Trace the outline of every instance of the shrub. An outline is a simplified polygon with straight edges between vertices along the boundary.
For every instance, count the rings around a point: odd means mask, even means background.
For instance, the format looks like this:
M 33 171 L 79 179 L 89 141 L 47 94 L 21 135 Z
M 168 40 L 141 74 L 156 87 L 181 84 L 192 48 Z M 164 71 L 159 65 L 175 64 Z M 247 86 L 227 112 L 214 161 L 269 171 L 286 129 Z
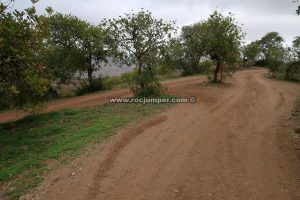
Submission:
M 128 83 L 132 80 L 136 73 L 137 72 L 126 72 L 128 73 L 123 73 L 120 77 L 121 81 L 124 83 Z
M 111 89 L 119 85 L 122 85 L 123 83 L 122 79 L 120 78 L 122 77 L 106 77 L 108 78 L 104 78 L 103 81 L 103 88 L 106 89 Z
M 170 74 L 176 70 L 177 69 L 170 67 L 172 66 L 166 65 L 161 65 L 157 67 L 157 74 L 162 75 Z
M 201 62 L 200 61 L 199 67 L 202 71 L 206 71 L 208 69 L 212 68 L 214 65 L 213 61 L 209 60 L 205 60 Z
M 126 73 L 121 76 L 121 79 L 128 85 L 130 89 L 134 94 L 135 96 L 142 97 L 156 96 L 164 92 L 166 88 L 162 86 L 157 78 L 150 72 L 146 70 L 141 74 L 143 75 L 140 75 L 136 72 Z M 141 88 L 140 84 L 139 84 L 143 79 L 144 87 L 145 88 Z
M 82 87 L 76 90 L 76 95 L 81 96 L 79 95 L 83 95 L 85 94 L 94 92 L 99 91 L 104 89 L 103 85 L 103 81 L 101 77 L 98 78 L 93 80 L 92 84 L 90 85 L 85 82 Z
M 284 78 L 287 80 L 295 81 L 299 81 L 300 79 L 300 63 L 298 62 L 293 62 L 288 64 L 287 65 L 285 70 L 285 74 Z

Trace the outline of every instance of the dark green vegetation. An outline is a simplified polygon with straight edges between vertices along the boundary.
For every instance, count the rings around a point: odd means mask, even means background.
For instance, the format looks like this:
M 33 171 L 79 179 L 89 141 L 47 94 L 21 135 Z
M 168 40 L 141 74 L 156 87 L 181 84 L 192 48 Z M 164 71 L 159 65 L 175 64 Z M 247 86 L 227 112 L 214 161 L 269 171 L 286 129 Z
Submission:
M 94 76 L 94 72 L 110 61 L 133 66 L 135 70 L 125 80 L 126 85 L 131 88 L 136 96 L 149 96 L 158 95 L 164 91 L 158 78 L 158 74 L 165 74 L 180 71 L 183 76 L 208 71 L 213 73 L 212 82 L 223 82 L 227 73 L 239 58 L 240 46 L 243 36 L 242 31 L 231 14 L 224 16 L 216 11 L 206 20 L 190 26 L 183 27 L 180 37 L 176 37 L 177 29 L 174 22 L 170 22 L 154 18 L 151 12 L 142 10 L 136 13 L 130 13 L 115 19 L 104 19 L 95 26 L 90 23 L 70 14 L 57 13 L 50 7 L 46 8 L 47 14 L 42 16 L 37 14 L 34 5 L 38 0 L 32 0 L 33 6 L 23 11 L 14 11 L 5 3 L 0 2 L 1 6 L 0 13 L 0 39 L 1 53 L 0 62 L 1 66 L 0 81 L 1 109 L 15 108 L 16 107 L 36 111 L 50 98 L 59 96 L 59 86 L 77 80 L 79 89 L 77 95 L 109 88 L 104 82 L 110 82 Z
M 259 40 L 253 42 L 246 46 L 244 50 L 244 56 L 248 58 L 246 65 L 253 65 L 265 67 L 269 68 L 269 77 L 277 78 L 286 80 L 295 81 L 300 81 L 300 36 L 295 37 L 291 47 L 284 47 L 283 43 L 284 39 L 276 32 L 270 32 L 263 37 Z
M 97 86 L 93 79 L 93 72 L 97 70 L 108 61 L 106 60 L 110 55 L 110 43 L 112 42 L 106 30 L 100 26 L 95 26 L 72 15 L 65 15 L 58 13 L 53 14 L 52 9 L 48 8 L 49 16 L 40 16 L 41 19 L 47 22 L 47 27 L 46 32 L 48 33 L 47 40 L 47 53 L 45 56 L 45 62 L 50 69 L 52 69 L 54 79 L 64 83 L 74 78 L 76 73 L 86 73 L 88 80 L 88 86 L 92 88 Z
M 66 158 L 76 155 L 86 148 L 93 146 L 93 144 L 98 143 L 115 134 L 117 130 L 131 123 L 143 120 L 154 114 L 162 111 L 171 105 L 165 104 L 107 104 L 109 105 L 88 108 L 84 109 L 70 109 L 38 115 L 29 116 L 21 120 L 14 122 L 0 125 L 0 148 L 1 152 L 0 159 L 0 184 L 11 182 L 6 191 L 11 198 L 16 198 L 40 182 L 43 176 L 48 170 L 47 165 L 49 161 L 58 160 L 62 161 Z
M 2 109 L 11 106 L 19 107 L 23 108 L 31 105 L 44 100 L 50 86 L 49 74 L 45 72 L 45 66 L 38 55 L 44 54 L 45 48 L 42 43 L 42 41 L 46 34 L 45 29 L 45 23 L 39 20 L 35 13 L 35 8 L 30 8 L 23 11 L 6 12 L 3 5 L 1 5 L 0 14 L 0 96 L 1 94 L 0 103 Z
M 219 12 L 215 11 L 208 19 L 182 28 L 181 34 L 179 38 L 174 38 L 169 47 L 164 64 L 174 66 L 181 70 L 183 75 L 189 75 L 204 72 L 208 72 L 208 77 L 211 82 L 218 83 L 224 82 L 227 76 L 231 74 L 236 63 L 238 63 L 240 59 L 240 53 L 241 45 L 244 35 L 242 31 L 232 14 L 225 16 Z
M 217 83 L 221 83 L 225 81 L 226 77 L 231 75 L 230 65 L 232 65 L 237 62 L 240 55 L 240 51 L 241 45 L 244 35 L 241 29 L 235 20 L 234 16 L 230 14 L 229 16 L 225 17 L 220 13 L 214 12 L 206 22 L 204 23 L 205 35 L 207 38 L 205 39 L 206 45 L 206 51 L 213 61 L 214 60 L 216 63 L 216 67 L 213 72 L 213 78 L 209 75 L 208 77 L 212 82 Z
M 129 86 L 135 95 L 142 96 L 157 95 L 161 93 L 163 89 L 156 76 L 156 70 L 155 68 L 159 63 L 161 59 L 161 52 L 165 51 L 171 37 L 175 30 L 174 26 L 175 22 L 165 22 L 161 19 L 156 19 L 152 16 L 151 12 L 143 10 L 137 13 L 127 14 L 116 19 L 106 20 L 102 23 L 106 25 L 113 39 L 116 43 L 114 46 L 115 57 L 119 62 L 124 63 L 130 66 L 135 66 L 136 70 L 131 78 L 128 82 Z

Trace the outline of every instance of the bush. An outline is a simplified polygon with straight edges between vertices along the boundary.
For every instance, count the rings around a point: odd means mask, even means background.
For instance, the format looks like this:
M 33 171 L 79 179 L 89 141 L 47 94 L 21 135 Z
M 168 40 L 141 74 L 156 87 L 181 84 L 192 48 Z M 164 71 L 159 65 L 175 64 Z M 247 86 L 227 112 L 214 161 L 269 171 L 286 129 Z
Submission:
M 103 81 L 103 88 L 106 89 L 111 89 L 119 85 L 122 85 L 124 83 L 121 78 L 122 77 L 106 77 L 108 78 L 104 78 Z
M 294 81 L 299 81 L 300 79 L 300 62 L 291 62 L 293 63 L 288 63 L 287 65 L 284 73 L 285 73 L 284 79 Z
M 172 66 L 166 65 L 162 65 L 158 67 L 157 68 L 157 74 L 162 75 L 170 74 L 176 70 L 177 69 L 170 67 Z
M 159 95 L 165 91 L 165 87 L 162 86 L 157 78 L 150 72 L 146 70 L 145 70 L 142 75 L 140 75 L 136 72 L 126 73 L 121 76 L 121 79 L 128 85 L 130 89 L 134 94 L 135 96 L 142 97 L 156 96 Z M 144 84 L 144 88 L 141 88 L 140 83 L 142 80 Z
M 101 77 L 98 78 L 93 80 L 93 81 L 92 85 L 87 85 L 87 83 L 84 83 L 82 87 L 76 90 L 76 95 L 81 96 L 79 95 L 83 95 L 85 94 L 94 92 L 99 91 L 104 89 L 103 85 L 103 81 Z
M 188 64 L 186 63 L 182 68 L 182 73 L 181 75 L 183 76 L 187 76 L 201 73 L 202 71 L 202 70 L 198 64 L 198 66 L 194 66 L 190 64 Z
M 164 86 L 162 86 L 158 80 L 155 80 L 148 84 L 147 85 L 144 89 L 138 87 L 132 88 L 132 90 L 135 96 L 140 97 L 148 97 L 161 95 L 166 89 Z
M 210 68 L 214 66 L 214 65 L 213 61 L 209 60 L 205 60 L 201 62 L 197 65 L 196 66 L 191 64 L 186 63 L 182 68 L 182 76 L 187 76 L 201 73 L 206 71 Z
M 266 60 L 259 60 L 255 62 L 255 65 L 261 67 L 266 67 L 268 63 L 267 62 Z
M 212 68 L 214 66 L 214 62 L 210 60 L 205 60 L 201 62 L 200 61 L 199 67 L 202 71 L 206 71 L 208 69 Z
M 268 67 L 270 71 L 275 72 L 283 72 L 285 67 L 283 62 L 278 60 L 270 60 L 268 63 L 267 67 Z
M 55 88 L 51 86 L 48 91 L 44 96 L 47 100 L 54 99 L 58 97 L 59 96 L 58 92 Z
M 131 82 L 136 74 L 136 72 L 126 72 L 128 73 L 123 73 L 120 77 L 120 78 L 122 82 L 127 84 Z

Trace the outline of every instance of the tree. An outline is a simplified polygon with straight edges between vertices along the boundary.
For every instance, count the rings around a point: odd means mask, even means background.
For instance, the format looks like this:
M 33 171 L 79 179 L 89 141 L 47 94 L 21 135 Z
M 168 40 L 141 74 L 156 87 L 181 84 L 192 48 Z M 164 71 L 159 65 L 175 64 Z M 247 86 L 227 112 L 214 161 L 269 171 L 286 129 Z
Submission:
M 258 41 L 253 41 L 255 42 L 252 42 L 245 47 L 245 56 L 249 59 L 255 61 L 260 52 Z
M 242 49 L 242 56 L 244 67 L 244 68 L 246 67 L 249 62 L 252 66 L 255 62 L 260 52 L 259 47 L 257 41 L 254 41 L 247 45 L 244 45 Z
M 155 76 L 155 68 L 161 60 L 163 52 L 171 37 L 171 35 L 174 30 L 174 23 L 169 22 L 165 22 L 161 19 L 155 19 L 149 11 L 142 10 L 137 13 L 126 14 L 116 19 L 103 21 L 104 23 L 110 31 L 111 31 L 115 41 L 115 58 L 122 63 L 129 65 L 135 66 L 137 70 L 137 75 L 135 78 L 134 84 L 131 88 L 136 95 L 156 93 L 159 92 L 160 85 Z
M 285 73 L 285 78 L 288 80 L 296 79 L 295 76 L 295 74 L 299 74 L 300 72 L 300 36 L 297 36 L 293 41 L 292 48 L 290 48 L 290 52 L 291 52 L 289 61 L 290 61 L 287 65 Z
M 182 71 L 184 74 L 186 62 L 184 55 L 184 51 L 183 47 L 182 42 L 179 38 L 172 38 L 167 46 L 163 52 L 163 58 L 160 65 L 165 69 L 169 69 L 173 70 L 178 69 Z
M 103 63 L 107 63 L 108 62 L 107 58 L 111 55 L 110 48 L 110 43 L 111 41 L 108 34 L 105 29 L 100 26 L 100 25 L 96 27 L 89 24 L 87 25 L 89 26 L 85 29 L 83 37 L 83 44 L 82 46 L 85 57 L 87 61 L 86 65 L 84 65 L 82 69 L 83 71 L 87 71 L 89 83 L 89 85 L 93 85 L 93 77 L 92 75 L 94 71 L 98 70 L 98 68 L 101 68 L 101 64 Z
M 284 40 L 283 39 L 279 34 L 278 32 L 270 32 L 263 36 L 258 42 L 261 54 L 261 60 L 269 67 L 271 71 L 276 71 L 283 61 L 285 52 L 283 45 Z
M 12 8 L 14 1 L 15 0 L 3 0 L 5 1 L 0 0 L 0 13 L 2 13 L 9 8 Z
M 296 14 L 299 15 L 300 15 L 300 5 L 298 5 L 298 9 L 296 10 Z M 299 0 L 295 0 L 292 2 L 296 3 L 300 1 Z
M 280 36 L 278 32 L 269 32 L 258 41 L 261 52 L 263 55 L 263 60 L 264 58 L 267 62 L 268 61 L 272 58 L 270 58 L 272 55 L 272 51 L 276 50 L 277 49 L 281 49 L 283 46 L 284 39 Z
M 50 33 L 48 41 L 49 47 L 49 53 L 46 59 L 50 67 L 53 69 L 55 76 L 60 78 L 60 81 L 65 82 L 73 78 L 74 74 L 78 72 L 86 72 L 88 76 L 89 87 L 93 85 L 93 72 L 99 69 L 102 63 L 105 63 L 110 54 L 109 47 L 109 41 L 107 31 L 100 26 L 94 26 L 72 15 L 64 15 L 59 13 L 53 14 L 49 13 L 51 15 L 47 18 L 49 23 L 49 31 Z
M 42 61 L 42 55 L 44 54 L 45 50 L 43 46 L 43 39 L 45 35 L 46 24 L 37 17 L 34 6 L 23 11 L 14 10 L 12 13 L 5 10 L 0 11 L 0 83 L 1 105 L 14 106 L 24 108 L 30 105 L 30 107 L 38 105 L 44 100 L 50 86 L 49 76 L 46 72 L 46 67 Z
M 293 43 L 292 48 L 296 58 L 299 63 L 300 61 L 300 36 L 297 36 L 293 41 Z
M 48 21 L 49 27 L 49 34 L 47 40 L 48 52 L 46 55 L 45 59 L 48 66 L 52 71 L 54 78 L 64 83 L 73 78 L 74 74 L 80 70 L 85 65 L 85 60 L 79 47 L 83 33 L 83 30 L 87 27 L 85 23 L 76 17 L 69 15 L 65 15 L 57 13 L 48 17 L 41 16 Z
M 200 66 L 199 66 L 201 58 L 205 55 L 205 33 L 203 30 L 203 24 L 201 23 L 197 23 L 189 26 L 184 26 L 182 29 L 180 38 L 182 42 L 182 48 L 184 55 L 184 65 L 182 66 L 184 75 L 185 74 L 189 74 L 198 73 L 202 71 L 204 69 L 200 69 Z
M 213 15 L 210 15 L 209 19 L 205 21 L 203 25 L 203 29 L 205 32 L 205 48 L 206 52 L 210 55 L 213 60 L 216 60 L 217 65 L 213 73 L 212 81 L 216 83 L 219 82 L 223 82 L 225 78 L 224 73 L 225 67 L 225 62 L 232 62 L 239 57 L 241 44 L 244 36 L 241 29 L 237 23 L 236 23 L 234 18 L 230 12 L 228 17 L 224 17 L 220 12 L 214 11 Z

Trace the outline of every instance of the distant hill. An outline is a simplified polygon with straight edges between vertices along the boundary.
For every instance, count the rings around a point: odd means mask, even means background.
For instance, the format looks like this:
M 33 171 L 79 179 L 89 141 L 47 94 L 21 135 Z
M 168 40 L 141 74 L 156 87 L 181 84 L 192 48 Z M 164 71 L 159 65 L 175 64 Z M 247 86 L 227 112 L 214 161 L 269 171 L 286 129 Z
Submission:
M 109 58 L 109 62 L 103 65 L 103 67 L 97 71 L 96 70 L 93 74 L 94 77 L 100 77 L 98 76 L 107 77 L 119 76 L 124 73 L 133 71 L 134 67 L 130 67 L 126 65 L 115 62 L 114 62 L 110 59 Z M 87 78 L 87 74 L 85 73 L 83 73 L 82 77 L 85 78 Z

